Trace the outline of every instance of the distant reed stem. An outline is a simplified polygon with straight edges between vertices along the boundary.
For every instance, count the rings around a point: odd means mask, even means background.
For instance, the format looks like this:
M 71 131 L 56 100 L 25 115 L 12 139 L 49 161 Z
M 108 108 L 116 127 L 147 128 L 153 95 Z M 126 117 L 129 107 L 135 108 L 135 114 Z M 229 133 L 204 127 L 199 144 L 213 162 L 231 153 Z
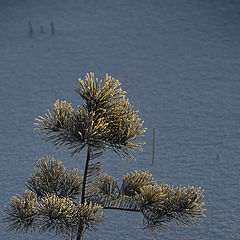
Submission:
M 28 22 L 29 30 L 29 37 L 32 37 L 33 29 L 33 27 L 31 21 Z
M 154 164 L 155 160 L 155 128 L 153 128 L 153 139 L 152 152 L 152 164 Z
M 55 29 L 54 24 L 55 23 L 51 22 L 51 31 L 53 36 L 55 36 Z

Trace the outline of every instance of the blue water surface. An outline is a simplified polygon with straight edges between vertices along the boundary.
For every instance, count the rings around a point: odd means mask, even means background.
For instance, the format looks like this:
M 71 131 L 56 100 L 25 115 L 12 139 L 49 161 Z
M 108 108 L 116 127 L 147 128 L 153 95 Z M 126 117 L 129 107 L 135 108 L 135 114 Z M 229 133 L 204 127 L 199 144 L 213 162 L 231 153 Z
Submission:
M 146 170 L 152 172 L 156 180 L 176 186 L 200 186 L 205 190 L 206 218 L 192 227 L 183 228 L 174 224 L 169 224 L 169 230 L 162 230 L 156 239 L 215 240 L 223 239 L 232 240 L 240 239 L 240 182 L 239 178 L 240 168 L 240 31 L 240 2 L 236 0 L 200 0 L 122 0 L 118 1 L 110 0 L 50 0 L 0 0 L 0 148 L 1 154 L 0 181 L 0 218 L 4 217 L 3 208 L 16 193 L 21 194 L 26 189 L 25 184 L 34 167 L 34 163 L 42 156 L 51 155 L 60 160 L 69 168 L 83 168 L 85 152 L 70 158 L 70 152 L 66 149 L 56 151 L 51 143 L 44 143 L 41 138 L 34 135 L 34 118 L 45 113 L 47 109 L 51 109 L 56 99 L 67 100 L 74 106 L 81 104 L 81 100 L 74 90 L 78 85 L 78 77 L 84 78 L 85 73 L 92 71 L 102 79 L 106 73 L 119 79 L 131 102 L 138 109 L 148 131 L 143 139 L 146 143 L 144 151 L 134 153 L 138 161 L 124 162 L 111 153 L 106 153 L 102 158 L 104 170 L 120 179 L 123 174 L 136 169 Z M 105 211 L 105 222 L 100 226 L 99 231 L 86 233 L 85 239 L 123 240 L 127 239 L 144 240 L 153 238 L 148 231 L 142 229 L 142 215 L 115 211 Z M 7 232 L 5 223 L 0 222 L 0 239 L 8 240 L 22 240 L 63 239 L 50 233 L 21 235 Z M 156 128 L 155 164 L 151 165 L 152 157 L 152 128 Z M 29 36 L 29 20 L 33 27 L 32 37 Z M 51 32 L 51 21 L 55 27 L 55 37 Z

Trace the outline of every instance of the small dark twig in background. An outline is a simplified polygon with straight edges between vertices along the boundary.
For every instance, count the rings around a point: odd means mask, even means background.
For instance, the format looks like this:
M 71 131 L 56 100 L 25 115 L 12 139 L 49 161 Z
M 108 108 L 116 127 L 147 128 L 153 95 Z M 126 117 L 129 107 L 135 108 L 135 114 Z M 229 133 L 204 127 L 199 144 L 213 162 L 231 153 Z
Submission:
M 55 23 L 51 22 L 51 31 L 53 36 L 55 36 L 55 31 L 54 24 Z
M 33 27 L 31 21 L 28 22 L 29 28 L 29 37 L 32 37 L 33 29 Z

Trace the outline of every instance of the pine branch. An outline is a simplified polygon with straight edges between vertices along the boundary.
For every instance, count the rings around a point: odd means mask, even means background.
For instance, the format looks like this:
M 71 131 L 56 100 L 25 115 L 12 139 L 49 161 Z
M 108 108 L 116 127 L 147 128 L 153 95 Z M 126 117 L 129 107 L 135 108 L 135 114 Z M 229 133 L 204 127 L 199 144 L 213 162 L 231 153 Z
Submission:
M 97 224 L 103 221 L 102 207 L 98 204 L 86 203 L 82 204 L 80 203 L 76 204 L 70 198 L 61 198 L 53 194 L 48 194 L 42 198 L 37 198 L 36 194 L 30 191 L 25 191 L 22 197 L 18 195 L 14 196 L 8 206 L 3 210 L 9 215 L 3 220 L 9 223 L 8 230 L 23 233 L 37 231 L 48 231 L 68 237 L 77 235 L 78 225 L 79 221 L 81 220 L 88 230 L 96 230 Z
M 14 230 L 21 233 L 32 232 L 36 230 L 38 226 L 38 222 L 36 218 L 37 214 L 37 208 L 39 204 L 37 200 L 37 195 L 34 193 L 30 191 L 26 191 L 23 193 L 23 197 L 17 194 L 13 197 L 7 207 L 6 205 L 4 209 L 5 212 L 8 216 L 3 219 L 4 222 L 8 222 L 9 223 L 8 227 L 8 231 L 12 231 Z
M 109 175 L 105 173 L 106 174 L 100 174 L 98 178 L 98 180 L 95 184 L 95 185 L 97 188 L 97 195 L 102 194 L 106 196 L 112 197 L 116 197 L 116 195 L 119 195 L 119 191 L 118 182 L 114 177 L 110 176 Z
M 43 197 L 49 194 L 55 194 L 59 197 L 68 197 L 72 199 L 76 199 L 76 196 L 80 194 L 82 185 L 82 181 L 81 172 L 79 172 L 77 168 L 70 171 L 67 171 L 62 162 L 56 160 L 52 157 L 47 156 L 46 158 L 42 158 L 37 162 L 35 167 L 34 172 L 30 177 L 26 185 L 30 190 L 37 194 L 38 197 Z
M 123 194 L 129 196 L 134 196 L 138 193 L 139 193 L 142 187 L 150 185 L 151 186 L 156 184 L 156 183 L 151 173 L 147 172 L 140 171 L 136 171 L 128 174 L 123 177 L 123 182 L 120 190 L 121 194 Z
M 143 187 L 139 195 L 137 195 L 137 199 L 145 220 L 144 226 L 155 233 L 157 228 L 167 227 L 166 224 L 171 221 L 174 221 L 178 224 L 185 226 L 195 223 L 193 222 L 199 220 L 206 216 L 204 214 L 205 209 L 203 209 L 204 203 L 202 202 L 203 196 L 203 190 L 200 188 L 191 187 L 185 188 L 177 187 L 175 188 L 165 184 L 159 186 L 157 185 L 153 186 L 149 186 Z

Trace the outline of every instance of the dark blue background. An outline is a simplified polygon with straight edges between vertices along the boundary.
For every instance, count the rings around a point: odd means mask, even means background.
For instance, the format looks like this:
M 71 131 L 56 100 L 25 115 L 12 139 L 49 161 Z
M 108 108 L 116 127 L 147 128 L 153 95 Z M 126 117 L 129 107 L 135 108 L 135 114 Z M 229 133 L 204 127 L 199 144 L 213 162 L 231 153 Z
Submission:
M 53 155 L 68 167 L 83 167 L 85 153 L 72 157 L 67 149 L 56 151 L 52 145 L 44 143 L 41 138 L 34 136 L 33 126 L 34 118 L 45 113 L 47 109 L 52 107 L 56 99 L 67 100 L 75 107 L 82 101 L 74 91 L 79 77 L 84 78 L 85 73 L 92 71 L 104 79 L 106 73 L 119 79 L 131 102 L 139 110 L 148 130 L 144 140 L 146 144 L 142 153 L 136 152 L 137 161 L 127 163 L 117 158 L 114 154 L 106 153 L 102 158 L 105 171 L 119 178 L 128 171 L 139 169 L 151 171 L 157 181 L 182 186 L 193 185 L 205 188 L 207 215 L 205 220 L 190 228 L 183 228 L 170 223 L 169 230 L 161 231 L 158 239 L 213 240 L 225 239 L 234 240 L 240 238 L 240 194 L 239 190 L 240 156 L 240 27 L 240 1 L 209 0 L 127 0 L 67 0 L 44 0 L 40 1 L 28 0 L 0 0 L 0 149 L 1 153 L 0 164 L 0 217 L 4 216 L 2 209 L 16 192 L 21 194 L 25 189 L 26 182 L 34 167 L 34 163 L 42 156 Z M 142 216 L 118 211 L 105 211 L 106 220 L 97 233 L 86 233 L 86 239 L 123 240 L 128 239 L 143 240 L 152 238 L 148 232 L 142 229 Z M 6 232 L 6 225 L 1 222 L 0 239 L 35 239 L 62 239 L 51 234 L 18 235 Z M 155 165 L 151 166 L 152 128 L 156 128 L 156 142 Z M 32 39 L 28 35 L 28 21 L 32 22 L 34 31 Z M 54 21 L 56 36 L 51 36 L 50 21 Z M 44 33 L 40 31 L 42 25 Z

